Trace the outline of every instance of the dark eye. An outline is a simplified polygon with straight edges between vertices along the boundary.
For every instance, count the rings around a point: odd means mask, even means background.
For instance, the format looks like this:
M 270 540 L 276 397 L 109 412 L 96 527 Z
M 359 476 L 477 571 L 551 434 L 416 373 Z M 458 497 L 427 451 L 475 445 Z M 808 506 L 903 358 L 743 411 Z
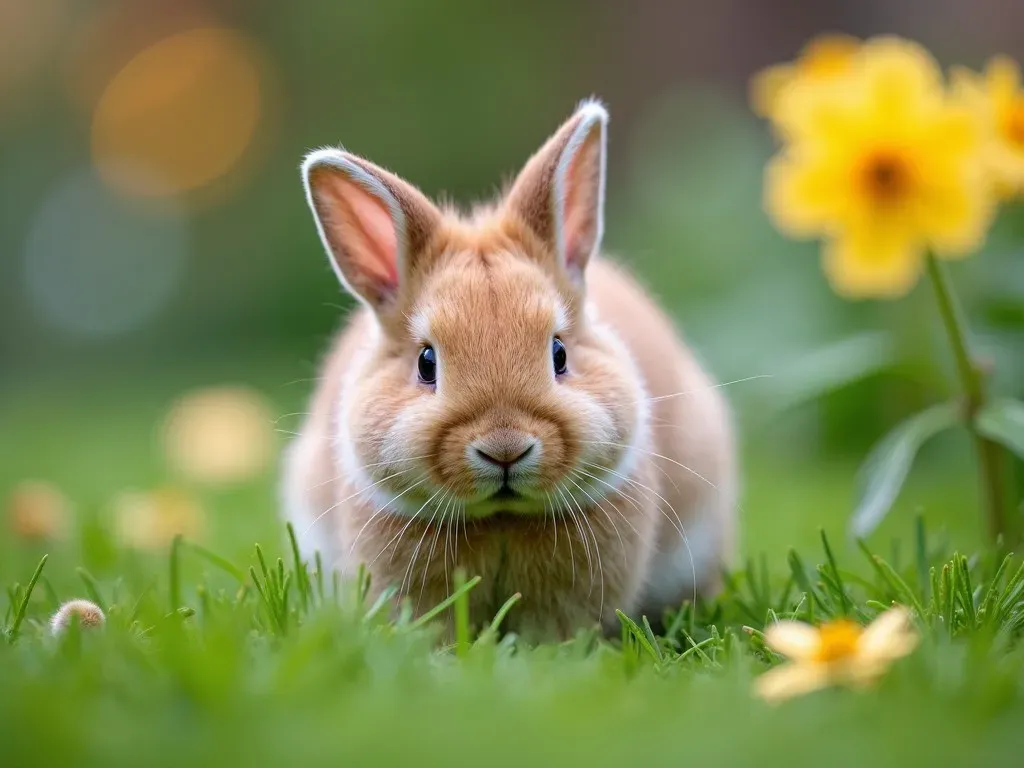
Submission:
M 555 375 L 561 375 L 567 373 L 567 356 L 566 349 L 562 341 L 556 337 L 552 342 L 552 356 L 554 367 Z
M 418 362 L 418 373 L 420 381 L 427 384 L 436 384 L 436 355 L 434 349 L 429 345 L 423 347 L 419 353 Z

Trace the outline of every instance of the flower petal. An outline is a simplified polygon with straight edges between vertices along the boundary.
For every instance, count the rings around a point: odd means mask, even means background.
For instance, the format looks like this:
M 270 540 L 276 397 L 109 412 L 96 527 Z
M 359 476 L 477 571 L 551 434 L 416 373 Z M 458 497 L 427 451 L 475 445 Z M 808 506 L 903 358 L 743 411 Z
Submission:
M 820 634 L 818 630 L 811 626 L 802 622 L 787 620 L 780 620 L 768 626 L 765 631 L 765 641 L 775 651 L 785 656 L 795 659 L 804 659 L 812 657 L 817 653 L 820 643 Z
M 859 660 L 855 663 L 848 665 L 842 678 L 844 684 L 854 688 L 865 689 L 876 683 L 888 670 L 890 663 L 885 660 Z
M 923 245 L 904 222 L 885 221 L 853 227 L 827 244 L 824 250 L 824 269 L 833 287 L 837 292 L 850 298 L 895 298 L 903 296 L 915 285 L 921 274 L 923 261 Z
M 781 64 L 768 67 L 755 74 L 749 84 L 749 96 L 752 108 L 756 114 L 762 117 L 770 117 L 774 111 L 778 97 L 784 87 L 791 82 L 796 73 L 793 65 Z
M 1014 60 L 1004 55 L 997 55 L 988 62 L 986 69 L 986 76 L 994 92 L 998 95 L 1012 95 L 1019 89 L 1021 84 L 1020 69 Z
M 772 703 L 813 692 L 827 686 L 831 682 L 826 670 L 822 665 L 793 663 L 775 667 L 756 678 L 754 682 L 754 691 L 761 698 Z
M 922 198 L 917 206 L 917 219 L 922 233 L 937 255 L 948 258 L 961 257 L 975 253 L 984 245 L 989 227 L 995 214 L 994 187 L 988 187 L 980 179 L 976 182 L 953 176 L 934 183 L 922 193 Z
M 844 171 L 832 158 L 817 152 L 806 151 L 780 154 L 769 163 L 765 173 L 765 209 L 778 228 L 793 238 L 801 238 L 825 234 L 834 228 L 849 205 L 849 191 L 844 182 Z
M 923 46 L 900 38 L 889 36 L 880 36 L 865 42 L 860 53 L 864 77 L 871 94 L 871 100 L 877 110 L 889 122 L 898 117 L 915 113 L 939 105 L 943 97 L 943 79 L 941 69 L 936 61 Z
M 858 656 L 866 661 L 893 660 L 909 654 L 916 646 L 918 640 L 911 623 L 911 612 L 903 606 L 897 606 L 880 614 L 864 631 L 860 639 Z

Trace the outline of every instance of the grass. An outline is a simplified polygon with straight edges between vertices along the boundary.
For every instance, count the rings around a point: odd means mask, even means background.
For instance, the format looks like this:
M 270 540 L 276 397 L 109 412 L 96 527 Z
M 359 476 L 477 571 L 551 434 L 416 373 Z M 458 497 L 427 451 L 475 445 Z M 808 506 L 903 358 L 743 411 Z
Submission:
M 714 603 L 668 613 L 666 634 L 654 637 L 641 617 L 623 617 L 622 637 L 605 639 L 589 631 L 564 644 L 526 647 L 513 636 L 459 621 L 455 647 L 436 649 L 433 619 L 413 621 L 405 611 L 392 620 L 387 603 L 367 604 L 359 584 L 335 596 L 305 564 L 270 558 L 255 549 L 248 574 L 182 542 L 170 551 L 164 577 L 144 586 L 82 583 L 106 607 L 109 622 L 103 631 L 69 631 L 61 640 L 47 636 L 45 621 L 58 599 L 38 581 L 31 601 L 28 587 L 12 586 L 4 624 L 8 642 L 0 642 L 0 730 L 9 764 L 222 764 L 228 760 L 270 765 L 297 761 L 414 764 L 559 763 L 745 764 L 779 760 L 798 765 L 826 762 L 833 765 L 1013 764 L 1024 741 L 1019 725 L 1024 715 L 1024 568 L 1016 561 L 938 555 L 922 537 L 919 558 L 899 570 L 871 553 L 859 564 L 837 562 L 823 549 L 815 566 L 793 551 L 784 579 L 763 578 L 761 565 L 734 573 L 726 593 Z M 815 621 L 844 614 L 866 622 L 894 600 L 914 606 L 925 642 L 872 692 L 827 691 L 777 707 L 762 704 L 749 694 L 753 675 L 779 660 L 765 648 L 757 631 L 776 616 Z M 475 580 L 467 580 L 438 611 L 460 610 Z M 186 585 L 181 574 L 200 563 L 207 575 Z
M 211 533 L 203 542 L 178 541 L 165 553 L 127 551 L 111 538 L 104 516 L 104 499 L 125 485 L 150 485 L 167 479 L 152 441 L 152 426 L 171 395 L 190 382 L 168 380 L 150 388 L 129 385 L 57 397 L 43 388 L 6 397 L 0 410 L 0 491 L 24 475 L 51 478 L 83 503 L 75 536 L 44 546 L 0 540 L 0 580 L 12 586 L 0 600 L 0 736 L 4 765 L 450 764 L 858 765 L 1017 764 L 1024 745 L 1024 577 L 1019 558 L 1002 559 L 979 548 L 971 479 L 935 463 L 917 473 L 890 522 L 862 548 L 844 537 L 853 467 L 765 456 L 764 444 L 749 446 L 743 527 L 749 560 L 733 572 L 726 592 L 715 603 L 669 612 L 664 636 L 653 636 L 640 616 L 624 617 L 622 636 L 606 639 L 585 631 L 568 643 L 530 647 L 500 632 L 500 614 L 489 627 L 468 627 L 460 594 L 439 610 L 454 613 L 458 630 L 454 647 L 437 649 L 434 622 L 417 621 L 353 587 L 332 595 L 330 580 L 299 561 L 274 516 L 272 473 L 234 489 L 195 489 L 210 513 Z M 757 632 L 776 616 L 817 621 L 840 614 L 866 622 L 894 600 L 913 606 L 925 641 L 872 691 L 830 690 L 774 708 L 754 699 L 749 689 L 755 676 L 780 660 L 765 648 Z M 61 600 L 90 596 L 109 612 L 106 629 L 50 638 L 45 624 Z M 270 388 L 282 412 L 296 411 L 295 395 Z M 463 574 L 462 591 L 474 588 L 473 574 Z

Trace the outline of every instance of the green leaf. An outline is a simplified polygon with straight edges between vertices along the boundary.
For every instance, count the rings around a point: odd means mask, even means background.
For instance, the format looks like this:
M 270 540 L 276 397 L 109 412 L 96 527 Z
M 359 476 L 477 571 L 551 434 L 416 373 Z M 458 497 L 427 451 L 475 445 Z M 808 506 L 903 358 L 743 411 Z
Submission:
M 1024 402 L 1007 398 L 994 401 L 985 406 L 975 417 L 975 426 L 981 434 L 1011 450 L 1024 460 Z
M 905 420 L 886 435 L 872 450 L 861 467 L 858 480 L 858 500 L 850 522 L 851 534 L 857 538 L 863 538 L 870 534 L 884 518 L 900 492 L 918 451 L 928 439 L 958 422 L 959 412 L 955 404 L 949 403 L 931 407 Z
M 838 390 L 885 368 L 892 363 L 895 357 L 895 346 L 887 333 L 867 332 L 858 334 L 829 343 L 788 361 L 786 367 L 786 375 L 778 378 L 771 386 L 782 409 L 789 409 L 817 399 L 830 392 Z

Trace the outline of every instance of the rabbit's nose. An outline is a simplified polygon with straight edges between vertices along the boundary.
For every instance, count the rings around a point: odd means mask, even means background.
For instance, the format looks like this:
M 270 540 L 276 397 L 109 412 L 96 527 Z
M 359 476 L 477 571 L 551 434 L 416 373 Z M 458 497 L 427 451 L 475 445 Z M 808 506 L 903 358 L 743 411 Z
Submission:
M 492 433 L 474 441 L 472 447 L 477 457 L 487 463 L 501 468 L 507 471 L 533 454 L 538 442 L 536 438 L 528 434 L 502 431 Z

